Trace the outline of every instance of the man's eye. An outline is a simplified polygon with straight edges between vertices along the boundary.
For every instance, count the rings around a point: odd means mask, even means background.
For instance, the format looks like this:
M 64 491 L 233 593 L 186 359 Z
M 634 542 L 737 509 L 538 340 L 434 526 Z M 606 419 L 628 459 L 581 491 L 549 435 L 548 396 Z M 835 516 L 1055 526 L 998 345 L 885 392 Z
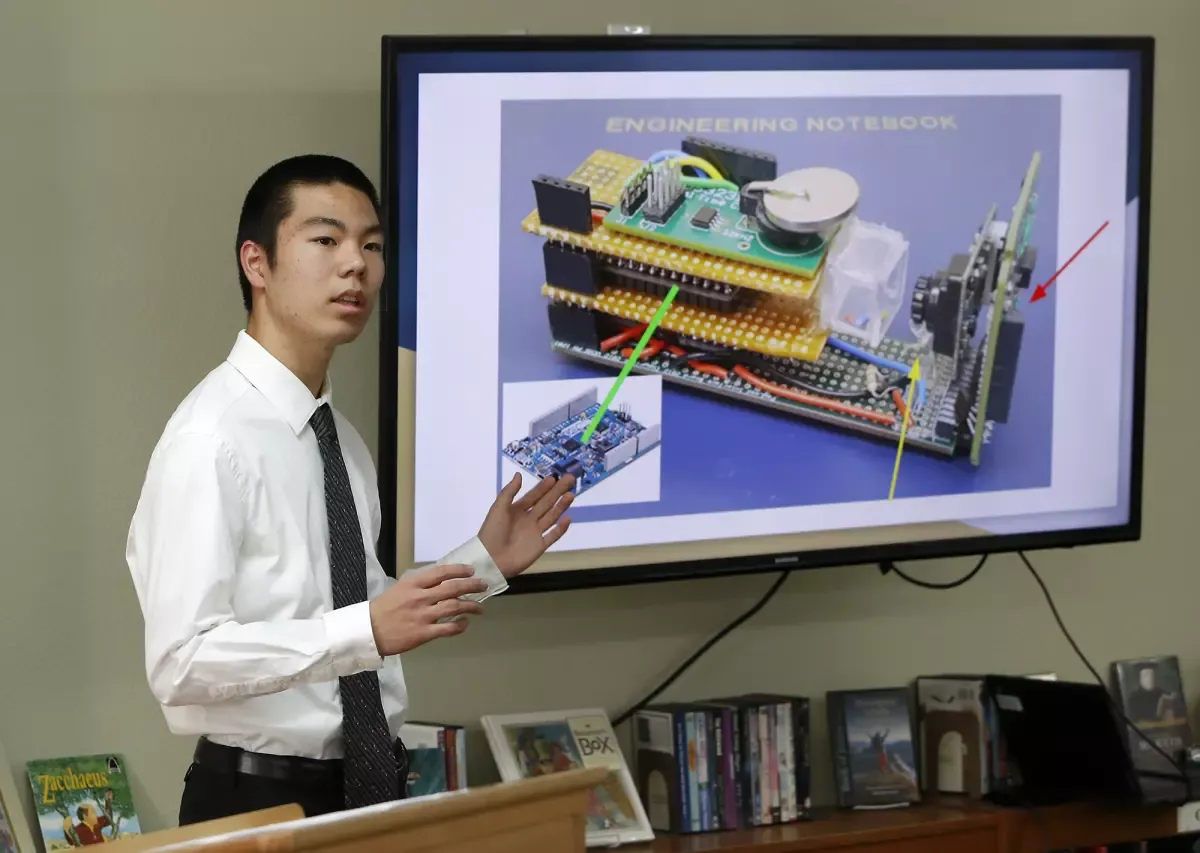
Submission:
M 336 245 L 336 241 L 331 237 L 325 236 L 315 238 L 315 242 L 322 244 L 320 245 L 331 246 Z
M 373 242 L 366 244 L 365 248 L 370 251 L 378 252 L 382 252 L 383 248 L 381 243 Z

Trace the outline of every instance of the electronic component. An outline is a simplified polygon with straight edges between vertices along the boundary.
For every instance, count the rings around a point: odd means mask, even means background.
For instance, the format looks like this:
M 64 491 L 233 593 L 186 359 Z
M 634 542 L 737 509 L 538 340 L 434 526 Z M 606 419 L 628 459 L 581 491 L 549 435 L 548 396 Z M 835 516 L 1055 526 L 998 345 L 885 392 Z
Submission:
M 756 289 L 780 291 L 770 285 L 771 278 L 755 271 L 753 276 L 746 274 L 739 281 L 731 280 L 725 267 L 746 270 L 745 263 L 811 280 L 808 287 L 794 288 L 791 294 L 806 299 L 815 289 L 812 282 L 825 258 L 825 243 L 818 238 L 802 246 L 783 246 L 784 239 L 764 239 L 756 219 L 741 213 L 737 191 L 720 188 L 685 188 L 684 193 L 675 200 L 675 215 L 668 221 L 646 215 L 651 202 L 627 215 L 621 207 L 608 212 L 603 221 L 604 228 L 651 243 L 643 254 L 647 261 L 657 255 L 657 248 L 665 244 L 738 262 L 718 269 L 711 259 L 698 259 L 700 267 L 730 284 L 738 284 Z M 710 229 L 696 229 L 691 222 L 705 208 L 716 208 L 720 222 Z
M 603 213 L 588 212 L 595 225 L 589 233 L 555 230 L 534 211 L 523 220 L 522 228 L 555 244 L 557 253 L 540 287 L 551 312 L 552 347 L 559 352 L 619 372 L 670 289 L 676 297 L 631 368 L 634 373 L 659 374 L 667 383 L 894 441 L 906 426 L 906 445 L 948 457 L 968 453 L 978 466 L 980 446 L 995 425 L 1007 422 L 1015 399 L 1016 366 L 1025 323 L 1015 308 L 1018 290 L 1031 284 L 1038 251 L 1029 241 L 1036 199 L 1033 189 L 1041 157 L 1034 153 L 1010 222 L 996 221 L 994 205 L 963 252 L 951 254 L 944 268 L 917 276 L 908 310 L 915 341 L 887 337 L 887 323 L 905 308 L 910 244 L 901 232 L 857 219 L 861 189 L 855 177 L 835 168 L 802 166 L 779 173 L 773 157 L 690 137 L 681 148 L 685 155 L 704 159 L 719 175 L 682 173 L 688 160 L 664 152 L 647 162 L 608 151 L 593 151 L 568 179 L 588 186 Z M 564 471 L 582 450 L 597 453 L 600 467 L 620 467 L 639 446 L 618 430 L 601 425 L 584 448 L 561 443 L 536 462 L 538 472 Z M 920 380 L 910 378 L 912 364 L 920 360 Z M 628 412 L 609 412 L 616 426 Z
M 536 208 L 521 221 L 521 228 L 528 233 L 592 252 L 602 264 L 621 260 L 642 265 L 645 271 L 668 277 L 686 275 L 760 292 L 807 300 L 814 294 L 819 283 L 817 275 L 824 257 L 816 252 L 799 257 L 789 252 L 758 251 L 753 239 L 746 248 L 739 247 L 743 240 L 721 235 L 721 226 L 708 235 L 686 224 L 693 213 L 708 202 L 690 200 L 694 192 L 697 198 L 731 196 L 726 214 L 717 203 L 722 220 L 736 226 L 743 217 L 732 194 L 724 190 L 687 191 L 684 206 L 686 218 L 680 217 L 688 236 L 676 244 L 691 251 L 668 258 L 660 251 L 675 230 L 670 225 L 665 228 L 667 239 L 663 238 L 663 229 L 650 223 L 647 231 L 605 224 L 617 219 L 610 214 L 589 233 L 571 232 L 543 225 Z M 638 159 L 603 150 L 593 151 L 567 179 L 590 186 L 593 201 L 621 208 L 625 197 L 636 194 L 638 175 L 648 174 L 649 165 Z M 613 232 L 621 231 L 619 240 Z
M 596 313 L 563 301 L 554 301 L 547 306 L 550 331 L 553 338 L 583 348 L 598 348 L 600 344 L 597 328 L 597 318 Z
M 647 179 L 646 190 L 647 196 L 642 208 L 642 216 L 647 221 L 661 225 L 669 221 L 683 203 L 685 195 L 682 180 L 682 171 L 678 161 L 669 160 L 655 164 L 651 169 Z
M 1014 272 L 1013 279 L 1014 286 L 1023 290 L 1031 286 L 1032 272 L 1036 266 L 1037 258 L 1037 248 L 1032 246 L 1027 246 L 1024 250 Z
M 605 411 L 587 445 L 580 440 L 600 408 L 597 387 L 593 388 L 532 419 L 526 436 L 505 446 L 502 453 L 524 470 L 538 477 L 570 475 L 576 477 L 575 492 L 579 495 L 651 451 L 661 443 L 661 425 L 645 426 L 633 417 L 627 408 L 609 409 Z
M 857 210 L 860 193 L 857 181 L 846 172 L 828 167 L 813 167 L 788 172 L 773 180 L 750 183 L 742 187 L 739 197 L 739 209 L 745 211 L 746 199 L 758 198 L 753 215 L 760 234 L 775 246 L 804 250 L 818 247 L 830 238 L 839 225 Z
M 687 275 L 665 275 L 661 271 L 655 272 L 641 264 L 635 264 L 619 259 L 616 263 L 605 267 L 603 271 L 603 281 L 605 285 L 624 290 L 644 293 L 659 300 L 663 299 L 673 286 L 678 288 L 674 303 L 692 306 L 713 312 L 725 314 L 746 306 L 750 291 L 704 278 L 697 278 Z
M 543 245 L 543 253 L 545 272 L 545 281 L 553 286 L 586 294 L 595 294 L 597 289 L 597 263 L 595 257 L 586 251 L 548 241 Z
M 1015 309 L 1005 314 L 1001 321 L 994 343 L 996 352 L 992 370 L 992 378 L 986 418 L 997 423 L 1004 423 L 1008 421 L 1017 370 L 1017 363 L 1025 326 L 1024 316 Z
M 533 181 L 537 210 L 541 223 L 549 227 L 580 233 L 588 233 L 592 230 L 591 203 L 591 191 L 587 185 L 546 175 L 539 175 Z
M 821 354 L 828 332 L 816 328 L 810 306 L 780 297 L 767 297 L 746 308 L 719 314 L 684 304 L 672 304 L 660 322 L 661 329 L 714 343 L 734 346 L 762 354 L 784 356 L 805 360 L 814 360 Z M 638 323 L 650 323 L 663 299 L 616 287 L 604 287 L 592 297 L 543 285 L 542 294 L 552 300 L 550 304 L 570 303 L 572 307 L 585 308 Z
M 777 172 L 777 161 L 774 155 L 764 152 L 747 149 L 704 138 L 689 136 L 682 141 L 681 150 L 686 154 L 702 158 L 714 164 L 727 179 L 739 186 L 752 181 L 767 181 L 775 179 Z
M 691 217 L 691 224 L 697 228 L 707 229 L 711 227 L 718 216 L 718 212 L 716 208 L 709 206 L 703 206 Z

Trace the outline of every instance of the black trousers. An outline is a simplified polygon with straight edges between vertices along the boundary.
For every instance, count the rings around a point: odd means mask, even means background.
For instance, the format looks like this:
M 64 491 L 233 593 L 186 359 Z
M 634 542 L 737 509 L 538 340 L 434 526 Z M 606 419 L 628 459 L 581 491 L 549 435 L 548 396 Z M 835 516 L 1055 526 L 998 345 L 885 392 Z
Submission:
M 222 770 L 193 762 L 186 773 L 179 813 L 179 825 L 186 825 L 298 802 L 307 817 L 344 809 L 342 787 L 340 783 L 326 784 L 278 779 Z
M 275 775 L 262 775 L 238 770 L 245 752 L 213 744 L 202 739 L 186 775 L 179 813 L 179 826 L 186 825 L 293 803 L 299 804 L 307 817 L 339 811 L 345 808 L 341 772 L 322 775 L 311 771 L 311 762 L 304 762 L 306 772 L 298 772 L 293 775 L 279 772 L 279 764 L 288 760 L 270 756 Z M 401 795 L 405 793 L 408 764 L 406 749 L 397 741 L 397 758 L 400 763 Z

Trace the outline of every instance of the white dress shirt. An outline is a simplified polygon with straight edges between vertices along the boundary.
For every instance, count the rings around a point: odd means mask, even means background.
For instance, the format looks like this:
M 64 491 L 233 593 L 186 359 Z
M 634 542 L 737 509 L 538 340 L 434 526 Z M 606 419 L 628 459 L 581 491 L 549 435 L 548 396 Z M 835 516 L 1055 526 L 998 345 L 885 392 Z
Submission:
M 333 609 L 322 457 L 309 418 L 331 395 L 327 378 L 321 398 L 243 330 L 226 360 L 203 379 L 174 412 L 152 454 L 128 536 L 126 557 L 145 620 L 145 663 L 150 689 L 160 704 L 172 733 L 208 736 L 211 740 L 251 751 L 319 758 L 342 757 L 339 677 L 364 670 L 378 670 L 385 711 L 395 736 L 406 714 L 407 694 L 400 658 L 382 659 L 375 645 L 367 603 Z M 396 581 L 385 574 L 374 551 L 382 520 L 374 467 L 368 448 L 352 425 L 335 409 L 335 421 L 364 538 L 368 596 L 374 598 Z M 470 597 L 479 602 L 507 588 L 507 582 L 476 537 L 439 562 L 469 564 L 489 585 L 487 591 Z

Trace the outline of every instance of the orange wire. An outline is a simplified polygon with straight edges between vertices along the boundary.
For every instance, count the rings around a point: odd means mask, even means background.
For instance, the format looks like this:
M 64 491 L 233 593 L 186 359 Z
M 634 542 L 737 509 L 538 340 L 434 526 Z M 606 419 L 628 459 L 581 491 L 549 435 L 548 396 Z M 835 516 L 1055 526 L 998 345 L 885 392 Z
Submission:
M 841 403 L 825 398 L 794 390 L 763 380 L 741 365 L 735 365 L 733 371 L 742 379 L 758 389 L 784 398 L 833 411 L 864 418 L 889 426 L 895 425 L 896 421 L 893 416 Z
M 601 351 L 607 351 L 640 336 L 646 328 L 646 324 L 631 327 L 602 341 L 600 347 Z
M 898 388 L 892 388 L 892 397 L 895 404 L 900 413 L 901 419 L 908 419 L 908 413 L 907 408 L 902 394 Z

